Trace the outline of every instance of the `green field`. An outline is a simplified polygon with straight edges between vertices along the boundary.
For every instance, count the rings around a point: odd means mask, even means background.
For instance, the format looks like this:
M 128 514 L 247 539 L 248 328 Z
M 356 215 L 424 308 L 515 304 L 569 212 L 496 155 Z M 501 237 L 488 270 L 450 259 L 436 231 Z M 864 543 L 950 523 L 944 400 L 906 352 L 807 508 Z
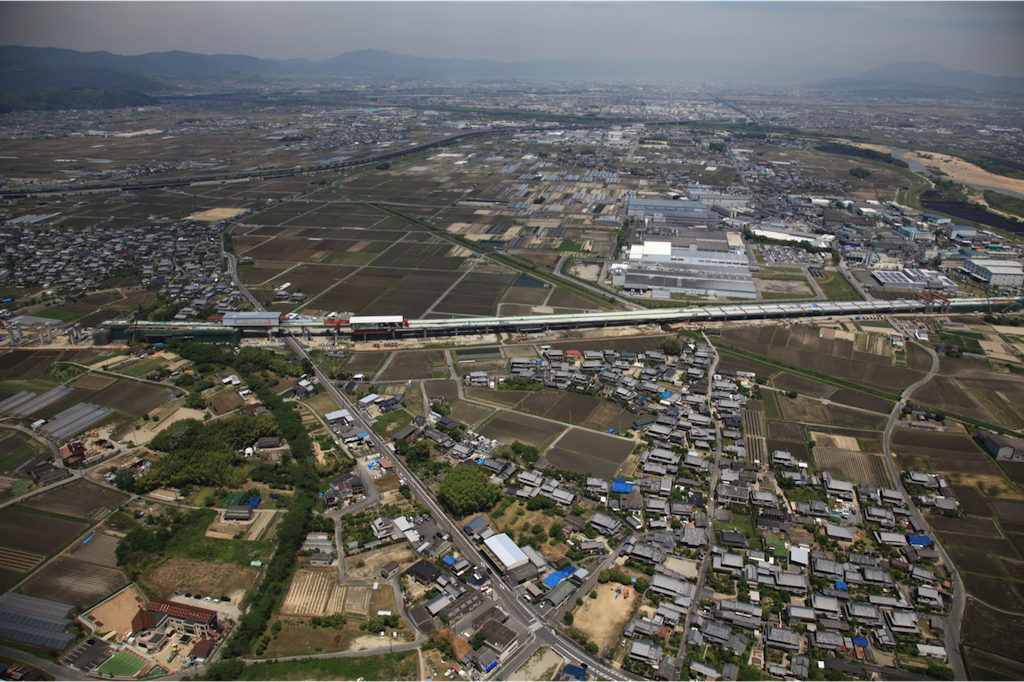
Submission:
M 137 377 L 141 377 L 158 370 L 162 365 L 164 361 L 162 358 L 149 358 L 122 368 L 116 369 L 117 372 L 130 376 Z
M 114 677 L 131 677 L 135 675 L 139 672 L 147 665 L 145 661 L 128 652 L 123 651 L 116 654 L 101 665 L 95 672 L 102 674 L 107 674 Z
M 832 271 L 823 271 L 823 277 L 817 280 L 818 285 L 826 296 L 831 301 L 858 301 L 863 299 L 841 273 Z
M 43 318 L 58 320 L 62 322 L 70 322 L 82 317 L 82 315 L 57 308 L 53 308 L 41 311 L 34 314 L 35 316 Z
M 406 651 L 389 654 L 356 658 L 305 659 L 262 663 L 247 666 L 240 670 L 231 669 L 232 676 L 221 679 L 256 680 L 413 680 L 420 679 L 417 651 Z M 241 662 L 229 661 L 215 665 L 232 665 L 237 667 Z

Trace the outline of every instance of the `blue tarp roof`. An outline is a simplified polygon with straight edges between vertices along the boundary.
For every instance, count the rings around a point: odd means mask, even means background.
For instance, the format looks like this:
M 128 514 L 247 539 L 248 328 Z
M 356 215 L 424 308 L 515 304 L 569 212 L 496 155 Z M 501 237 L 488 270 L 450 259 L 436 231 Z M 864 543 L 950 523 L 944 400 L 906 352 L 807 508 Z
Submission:
M 924 535 L 918 535 L 908 534 L 907 539 L 910 544 L 916 546 L 931 546 L 932 542 L 928 536 Z
M 660 399 L 665 399 L 670 398 L 672 394 L 671 391 L 666 391 L 659 395 Z
M 568 677 L 572 679 L 577 680 L 580 682 L 586 682 L 586 671 L 581 666 L 571 665 L 566 665 L 563 671 L 563 677 Z
M 639 398 L 639 402 L 642 403 L 646 402 L 647 401 L 647 397 L 646 396 L 642 396 Z
M 840 590 L 848 590 L 848 586 L 846 582 L 842 581 L 835 581 L 835 589 Z
M 361 439 L 365 439 L 365 438 L 369 437 L 369 435 L 368 431 L 363 431 L 356 435 Z
M 449 564 L 447 565 L 453 564 L 456 560 L 454 557 L 450 556 L 448 557 L 444 557 L 443 559 L 444 563 Z
M 543 584 L 549 588 L 553 588 L 558 585 L 561 581 L 575 573 L 576 568 L 571 565 L 554 573 L 553 573 L 543 580 Z
M 611 492 L 616 493 L 630 493 L 633 487 L 632 483 L 627 482 L 623 479 L 614 479 L 611 486 Z
M 853 637 L 852 639 L 854 646 L 868 646 L 869 642 L 866 638 L 862 637 Z
M 247 502 L 248 506 L 253 507 L 253 508 L 258 507 L 261 502 L 261 498 L 259 497 L 253 497 Z

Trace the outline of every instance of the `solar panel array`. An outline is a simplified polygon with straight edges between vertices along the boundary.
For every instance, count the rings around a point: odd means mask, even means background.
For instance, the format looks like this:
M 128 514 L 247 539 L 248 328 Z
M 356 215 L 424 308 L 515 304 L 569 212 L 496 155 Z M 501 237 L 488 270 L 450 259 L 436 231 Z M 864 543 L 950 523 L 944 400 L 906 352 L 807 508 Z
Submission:
M 914 282 L 902 272 L 896 271 L 876 271 L 872 274 L 880 283 L 894 285 L 911 284 Z

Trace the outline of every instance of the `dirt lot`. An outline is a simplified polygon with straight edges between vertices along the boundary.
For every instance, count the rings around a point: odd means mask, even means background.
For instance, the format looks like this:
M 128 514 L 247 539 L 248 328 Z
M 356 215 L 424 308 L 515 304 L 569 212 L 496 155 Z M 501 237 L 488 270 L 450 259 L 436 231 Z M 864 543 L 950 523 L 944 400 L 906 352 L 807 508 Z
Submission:
M 377 550 L 362 553 L 345 558 L 345 574 L 347 579 L 352 581 L 361 580 L 372 580 L 377 579 L 382 568 L 392 561 L 396 561 L 400 564 L 403 571 L 415 562 L 415 554 L 404 542 Z M 361 568 L 357 566 L 360 562 L 364 564 Z
M 70 559 L 60 558 L 37 574 L 24 586 L 24 592 L 30 595 L 85 607 L 96 603 L 128 582 L 124 575 L 118 570 Z
M 0 511 L 0 537 L 5 545 L 49 555 L 62 547 L 86 528 L 86 524 L 6 508 Z
M 132 619 L 138 611 L 140 604 L 146 601 L 144 597 L 133 584 L 119 593 L 114 597 L 86 613 L 84 617 L 92 621 L 96 627 L 98 632 L 102 634 L 115 630 L 118 634 L 112 640 L 122 642 L 131 631 L 131 623 Z
M 546 646 L 537 650 L 509 679 L 519 680 L 525 682 L 547 682 L 553 679 L 555 674 L 564 661 L 563 657 Z
M 242 567 L 232 564 L 195 561 L 179 557 L 173 557 L 158 567 L 148 576 L 143 579 L 145 583 L 164 596 L 170 595 L 177 589 L 186 592 L 198 593 L 206 595 L 228 595 L 234 600 L 254 585 L 259 574 L 256 569 Z
M 554 423 L 511 412 L 502 412 L 492 419 L 480 430 L 480 434 L 488 438 L 497 440 L 504 444 L 518 441 L 524 444 L 539 447 L 563 430 L 562 426 Z
M 104 507 L 117 505 L 126 500 L 127 496 L 112 490 L 94 485 L 84 480 L 77 480 L 53 490 L 32 497 L 24 502 L 25 506 L 73 517 L 88 518 Z
M 630 618 L 638 598 L 633 592 L 627 601 L 623 596 L 616 597 L 617 583 L 597 584 L 598 599 L 591 599 L 587 596 L 583 596 L 584 606 L 576 612 L 573 627 L 583 632 L 600 647 L 601 655 L 607 655 L 618 647 L 621 633 Z

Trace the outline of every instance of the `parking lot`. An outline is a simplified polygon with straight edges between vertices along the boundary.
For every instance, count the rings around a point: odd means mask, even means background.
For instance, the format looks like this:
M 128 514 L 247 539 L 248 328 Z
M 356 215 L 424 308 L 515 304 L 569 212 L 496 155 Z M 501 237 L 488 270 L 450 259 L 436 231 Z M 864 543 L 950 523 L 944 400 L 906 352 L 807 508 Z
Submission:
M 213 603 L 212 599 L 221 596 L 211 597 L 211 601 L 206 601 L 204 594 L 204 599 L 198 600 L 194 598 L 188 598 L 184 594 L 170 596 L 168 600 L 192 606 L 204 608 L 210 610 L 216 611 L 220 617 L 229 617 L 237 622 L 241 614 L 237 604 L 233 600 L 229 603 L 222 602 L 217 603 Z
M 824 261 L 821 254 L 811 253 L 801 248 L 797 247 L 766 245 L 754 245 L 754 248 L 759 250 L 764 258 L 766 264 L 792 264 L 823 265 Z

